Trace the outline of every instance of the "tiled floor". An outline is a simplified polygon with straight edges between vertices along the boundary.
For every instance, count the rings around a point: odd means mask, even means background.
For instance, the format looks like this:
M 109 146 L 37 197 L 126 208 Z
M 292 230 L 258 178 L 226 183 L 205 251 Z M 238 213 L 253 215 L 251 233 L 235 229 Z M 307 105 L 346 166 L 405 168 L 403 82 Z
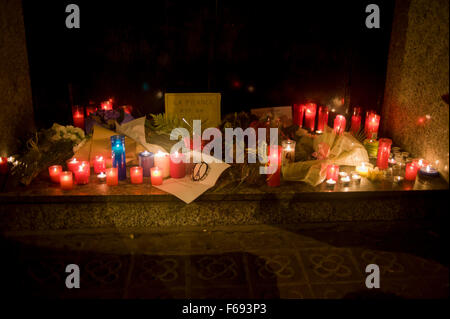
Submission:
M 448 270 L 446 258 L 446 249 L 437 235 L 426 229 L 410 227 L 402 228 L 381 223 L 362 227 L 349 224 L 345 226 L 317 227 L 302 229 L 268 226 L 234 226 L 209 229 L 188 229 L 121 231 L 107 230 L 100 232 L 87 231 L 82 233 L 7 234 L 2 242 L 2 249 L 7 255 L 1 272 L 9 274 L 5 279 L 10 295 L 59 298 L 283 298 L 448 298 Z M 67 289 L 65 285 L 65 267 L 69 264 L 78 264 L 81 271 L 81 289 Z M 365 268 L 369 264 L 377 264 L 380 268 L 381 289 L 368 289 L 365 284 L 366 276 Z

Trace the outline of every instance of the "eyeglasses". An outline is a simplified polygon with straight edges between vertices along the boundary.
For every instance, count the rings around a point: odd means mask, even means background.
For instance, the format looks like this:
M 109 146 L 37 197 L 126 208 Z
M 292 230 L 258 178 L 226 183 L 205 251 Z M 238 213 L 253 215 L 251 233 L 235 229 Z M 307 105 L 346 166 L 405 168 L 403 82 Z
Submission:
M 201 181 L 205 179 L 209 173 L 210 167 L 206 162 L 203 162 L 199 163 L 195 163 L 193 167 L 192 166 L 191 177 L 194 182 L 195 181 Z

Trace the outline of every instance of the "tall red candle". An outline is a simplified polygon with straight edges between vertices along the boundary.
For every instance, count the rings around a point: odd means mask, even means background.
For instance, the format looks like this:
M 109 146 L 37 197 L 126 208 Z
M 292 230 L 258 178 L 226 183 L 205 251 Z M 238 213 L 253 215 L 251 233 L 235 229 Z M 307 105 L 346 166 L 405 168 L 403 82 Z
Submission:
M 186 173 L 186 166 L 183 160 L 184 159 L 184 155 L 177 152 L 170 154 L 170 176 L 173 178 L 181 178 L 185 177 Z
M 49 175 L 52 182 L 56 183 L 60 183 L 60 175 L 62 171 L 62 166 L 58 165 L 53 165 L 48 168 L 49 172 Z
M 102 172 L 105 172 L 106 168 L 106 164 L 105 159 L 103 156 L 95 156 L 94 165 L 94 171 L 97 175 L 98 174 Z
M 317 105 L 314 103 L 308 103 L 305 108 L 305 123 L 304 127 L 311 132 L 313 132 L 315 127 L 315 120 L 317 108 Z
M 276 187 L 280 185 L 281 170 L 282 148 L 281 146 L 277 145 L 271 145 L 269 148 L 269 163 L 268 161 L 269 166 L 273 167 L 275 165 L 276 169 L 275 173 L 271 174 L 268 175 L 267 182 L 268 186 L 272 187 Z
M 338 165 L 330 164 L 327 167 L 327 172 L 326 179 L 329 180 L 333 180 L 336 182 L 338 181 L 339 173 L 339 167 Z
M 300 126 L 298 127 L 302 127 L 303 123 L 303 119 L 304 115 L 305 105 L 303 104 L 294 104 L 293 107 L 293 122 L 294 124 Z
M 353 116 L 352 114 L 351 121 L 351 126 L 350 130 L 353 134 L 357 134 L 360 129 L 361 125 L 361 108 L 359 107 L 354 107 Z
M 346 118 L 342 115 L 337 115 L 334 121 L 334 131 L 337 135 L 341 135 L 345 130 L 346 124 Z
M 90 168 L 89 162 L 85 161 L 82 161 L 78 167 L 74 172 L 75 182 L 76 184 L 80 185 L 89 184 Z
M 0 157 L 0 174 L 7 174 L 8 172 L 8 161 L 6 157 Z
M 411 162 L 406 164 L 405 173 L 405 180 L 412 181 L 414 181 L 416 178 L 418 170 L 416 166 L 413 162 Z
M 325 106 L 320 106 L 319 109 L 318 114 L 318 118 L 317 131 L 323 132 L 328 122 L 329 108 Z
M 73 106 L 72 109 L 72 111 L 74 126 L 80 128 L 84 130 L 85 129 L 85 125 L 84 108 L 81 106 Z
M 392 143 L 392 140 L 391 140 L 387 138 L 380 138 L 379 141 L 379 145 L 377 159 L 377 167 L 381 170 L 388 168 L 388 163 L 390 151 Z
M 130 168 L 130 175 L 131 183 L 134 184 L 142 184 L 143 182 L 143 168 L 138 166 L 136 166 Z
M 366 125 L 365 129 L 367 138 L 373 140 L 377 139 L 377 137 L 379 126 L 380 120 L 380 116 L 376 114 L 371 111 L 372 112 L 368 114 L 366 118 Z

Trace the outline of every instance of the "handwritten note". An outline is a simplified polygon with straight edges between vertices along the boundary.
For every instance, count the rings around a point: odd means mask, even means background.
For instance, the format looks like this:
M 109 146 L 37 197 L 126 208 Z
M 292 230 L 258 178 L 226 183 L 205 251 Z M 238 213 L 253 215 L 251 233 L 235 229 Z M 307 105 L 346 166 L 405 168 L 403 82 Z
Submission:
M 192 119 L 192 120 L 197 119 L 202 120 L 202 125 L 204 121 L 208 127 L 217 127 L 221 122 L 221 112 L 220 105 L 221 97 L 220 93 L 165 93 L 165 111 L 167 116 L 172 117 Z

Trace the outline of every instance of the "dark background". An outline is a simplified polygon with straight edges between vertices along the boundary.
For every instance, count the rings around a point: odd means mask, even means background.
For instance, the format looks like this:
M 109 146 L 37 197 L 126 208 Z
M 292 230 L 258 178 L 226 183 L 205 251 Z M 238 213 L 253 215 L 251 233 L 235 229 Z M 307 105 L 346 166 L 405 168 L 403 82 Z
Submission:
M 165 92 L 222 92 L 222 114 L 258 107 L 281 106 L 310 101 L 335 108 L 337 113 L 344 113 L 356 105 L 381 112 L 394 1 L 312 1 L 195 0 L 191 1 L 158 0 L 146 1 L 43 1 L 23 0 L 35 115 L 38 127 L 48 127 L 54 122 L 68 125 L 71 121 L 69 83 L 72 88 L 73 103 L 84 105 L 92 101 L 98 103 L 111 97 L 120 105 L 133 104 L 135 116 L 164 111 L 164 100 L 160 94 Z M 381 14 L 381 29 L 369 29 L 365 28 L 366 6 L 371 3 L 379 4 Z M 79 4 L 81 15 L 80 29 L 66 29 L 65 24 L 66 15 L 65 6 L 71 3 Z

